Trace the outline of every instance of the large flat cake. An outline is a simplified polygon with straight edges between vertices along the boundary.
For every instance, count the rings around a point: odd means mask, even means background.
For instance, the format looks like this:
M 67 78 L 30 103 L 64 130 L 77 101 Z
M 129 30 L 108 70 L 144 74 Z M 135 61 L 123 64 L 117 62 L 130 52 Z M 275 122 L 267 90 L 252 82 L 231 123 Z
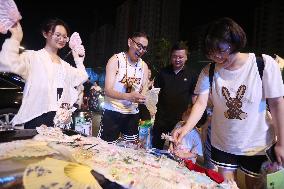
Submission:
M 71 161 L 86 166 L 95 171 L 103 175 L 112 182 L 115 182 L 126 188 L 145 189 L 174 189 L 199 188 L 197 189 L 216 188 L 232 189 L 237 188 L 236 183 L 226 183 L 218 184 L 204 174 L 188 170 L 184 165 L 179 163 L 164 156 L 155 156 L 142 149 L 137 149 L 110 144 L 96 137 L 76 137 L 70 138 L 57 133 L 58 134 L 48 134 L 48 128 L 44 128 L 44 134 L 34 137 L 38 141 L 47 141 L 48 146 L 67 157 Z M 49 140 L 48 136 L 52 137 Z

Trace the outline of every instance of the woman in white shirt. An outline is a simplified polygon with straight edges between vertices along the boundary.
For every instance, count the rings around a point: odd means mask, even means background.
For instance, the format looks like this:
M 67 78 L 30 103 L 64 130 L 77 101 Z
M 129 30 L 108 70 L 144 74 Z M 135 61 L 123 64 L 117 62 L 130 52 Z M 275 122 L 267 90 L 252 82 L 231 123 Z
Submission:
M 50 19 L 45 22 L 42 27 L 42 34 L 46 41 L 44 48 L 38 51 L 28 50 L 20 54 L 19 51 L 20 43 L 23 37 L 23 33 L 20 23 L 18 23 L 9 30 L 12 34 L 10 38 L 5 40 L 0 56 L 2 61 L 1 64 L 9 71 L 17 74 L 21 76 L 25 79 L 25 88 L 24 88 L 22 104 L 17 114 L 12 121 L 13 125 L 25 123 L 24 128 L 33 129 L 43 124 L 50 126 L 53 126 L 53 119 L 58 108 L 64 103 L 66 103 L 72 106 L 76 101 L 78 97 L 78 92 L 74 87 L 78 86 L 87 80 L 88 76 L 83 64 L 84 56 L 79 56 L 77 52 L 72 51 L 73 56 L 76 64 L 76 68 L 71 66 L 58 56 L 58 50 L 62 49 L 69 40 L 69 28 L 61 19 Z
M 276 135 L 278 140 L 274 149 L 278 163 L 284 165 L 284 102 L 283 98 L 284 94 L 284 88 L 279 67 L 275 60 L 270 56 L 262 54 L 264 65 L 262 77 L 259 70 L 255 54 L 239 52 L 246 46 L 246 35 L 242 28 L 234 21 L 229 18 L 221 18 L 210 25 L 205 38 L 205 53 L 209 59 L 216 63 L 213 72 L 212 85 L 209 78 L 210 66 L 208 65 L 201 71 L 195 90 L 195 94 L 199 94 L 193 107 L 191 113 L 185 125 L 175 131 L 174 136 L 176 142 L 181 141 L 185 134 L 192 129 L 200 118 L 206 107 L 209 95 L 210 94 L 213 106 L 213 110 L 211 122 L 211 161 L 218 167 L 218 171 L 223 175 L 226 180 L 236 179 L 236 171 L 239 167 L 246 175 L 246 188 L 261 188 L 261 176 L 260 169 L 263 162 L 268 160 L 265 154 L 265 149 L 271 145 L 275 139 L 275 133 L 265 118 L 266 112 L 266 99 L 268 102 L 273 121 L 277 129 Z

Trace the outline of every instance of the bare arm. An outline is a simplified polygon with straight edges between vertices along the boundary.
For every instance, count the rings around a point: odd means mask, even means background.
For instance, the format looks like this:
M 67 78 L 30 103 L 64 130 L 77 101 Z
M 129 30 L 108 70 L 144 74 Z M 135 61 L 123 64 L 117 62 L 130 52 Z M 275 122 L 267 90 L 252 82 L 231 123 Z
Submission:
M 284 101 L 283 97 L 280 97 L 276 98 L 269 98 L 268 101 L 270 109 L 271 115 L 272 115 L 273 123 L 276 127 L 277 131 L 277 143 L 274 150 L 275 150 L 277 161 L 283 165 L 284 165 L 284 116 L 283 118 L 284 112 Z
M 196 101 L 198 96 L 196 95 L 192 95 L 192 103 L 193 105 Z
M 118 70 L 118 60 L 116 56 L 114 54 L 108 61 L 107 66 L 106 64 L 106 69 L 105 86 L 105 94 L 110 97 L 113 98 L 123 100 L 128 100 L 127 95 L 128 94 L 124 93 L 118 92 L 113 89 L 114 87 L 115 82 L 116 74 Z
M 196 101 L 193 106 L 190 114 L 189 117 L 184 126 L 175 130 L 173 136 L 176 143 L 181 143 L 183 137 L 190 131 L 191 131 L 200 119 L 202 116 L 204 111 L 205 111 L 207 104 L 209 93 L 205 93 L 207 94 L 202 94 L 198 95 Z

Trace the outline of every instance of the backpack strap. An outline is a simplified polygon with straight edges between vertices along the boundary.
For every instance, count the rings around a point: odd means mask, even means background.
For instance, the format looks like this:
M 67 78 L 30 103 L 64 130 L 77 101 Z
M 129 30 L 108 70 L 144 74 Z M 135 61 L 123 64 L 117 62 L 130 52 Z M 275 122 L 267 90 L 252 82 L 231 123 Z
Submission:
M 264 61 L 262 56 L 256 56 L 256 61 L 260 77 L 262 80 L 264 68 Z M 210 88 L 212 88 L 213 78 L 214 74 L 215 66 L 216 63 L 212 62 L 211 64 L 210 62 L 209 72 L 209 76 Z
M 215 64 L 217 63 L 213 62 L 211 64 L 210 62 L 209 72 L 209 76 L 210 88 L 210 92 L 212 90 L 213 76 L 214 76 Z
M 256 61 L 259 73 L 261 80 L 262 80 L 264 68 L 265 64 L 264 66 L 264 61 L 262 55 L 258 56 L 256 56 Z M 269 111 L 269 106 L 268 101 L 266 98 L 266 103 L 268 111 Z
M 261 56 L 256 56 L 256 61 L 259 73 L 261 80 L 262 80 L 264 68 L 264 61 L 262 56 L 260 55 Z

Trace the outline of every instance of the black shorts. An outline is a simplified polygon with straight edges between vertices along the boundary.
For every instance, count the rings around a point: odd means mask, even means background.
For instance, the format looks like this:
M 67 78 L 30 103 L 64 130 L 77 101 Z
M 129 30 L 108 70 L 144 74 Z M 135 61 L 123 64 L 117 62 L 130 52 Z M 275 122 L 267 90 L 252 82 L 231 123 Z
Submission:
M 258 177 L 260 176 L 261 168 L 262 163 L 268 160 L 266 156 L 264 155 L 247 156 L 243 155 L 236 155 L 225 152 L 218 149 L 212 146 L 211 149 L 211 162 L 215 164 L 216 166 L 228 169 L 234 170 L 238 168 L 239 168 L 246 174 L 253 177 Z
M 47 127 L 52 127 L 54 126 L 54 122 L 53 121 L 56 114 L 56 111 L 51 111 L 46 113 L 45 113 L 29 121 L 24 124 L 24 129 L 36 129 L 36 127 L 40 127 L 43 124 L 49 126 Z
M 104 140 L 111 143 L 116 143 L 118 138 L 120 137 L 120 134 L 124 140 L 132 142 L 137 140 L 138 138 L 138 130 L 139 114 L 124 114 L 117 112 L 108 110 L 104 110 L 102 117 L 102 118 L 99 131 L 98 136 L 99 137 Z

